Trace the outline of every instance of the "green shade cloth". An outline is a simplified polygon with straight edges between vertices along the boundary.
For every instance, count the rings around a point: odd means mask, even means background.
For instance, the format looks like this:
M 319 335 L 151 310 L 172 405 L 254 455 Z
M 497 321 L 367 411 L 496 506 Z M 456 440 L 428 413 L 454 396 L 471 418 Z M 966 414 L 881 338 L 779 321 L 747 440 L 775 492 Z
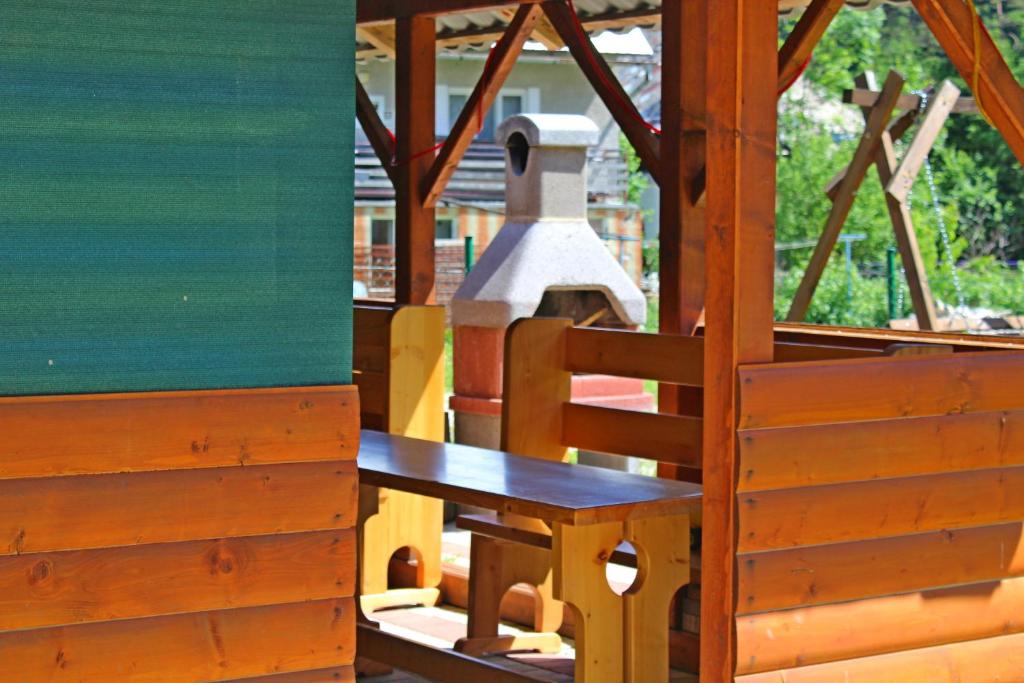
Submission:
M 351 382 L 352 207 L 354 76 L 354 0 L 5 0 L 0 7 L 0 395 L 346 384 Z

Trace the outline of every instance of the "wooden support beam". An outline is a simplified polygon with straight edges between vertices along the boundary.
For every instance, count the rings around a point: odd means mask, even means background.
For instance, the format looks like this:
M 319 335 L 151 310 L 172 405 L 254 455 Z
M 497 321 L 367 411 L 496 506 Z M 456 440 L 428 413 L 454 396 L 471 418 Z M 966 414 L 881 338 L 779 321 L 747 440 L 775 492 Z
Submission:
M 946 79 L 937 91 L 930 99 L 927 109 L 923 115 L 921 123 L 914 136 L 892 178 L 886 186 L 885 191 L 900 202 L 906 202 L 915 180 L 944 126 L 961 91 L 954 84 Z
M 395 168 L 393 164 L 395 151 L 394 144 L 388 130 L 382 121 L 375 107 L 360 81 L 356 78 L 356 116 L 375 153 L 393 185 L 396 184 L 396 177 Z
M 434 155 L 424 153 L 434 146 L 436 61 L 435 44 L 435 20 L 431 15 L 399 19 L 396 23 L 397 50 L 395 71 L 396 78 L 396 255 L 395 297 L 397 302 L 408 304 L 428 304 L 434 301 L 435 260 L 434 249 L 435 229 L 435 211 L 422 202 L 421 186 L 434 161 Z
M 392 24 L 372 26 L 370 25 L 356 27 L 357 39 L 372 45 L 390 59 L 394 59 L 396 54 L 396 49 L 395 30 Z
M 934 302 L 913 224 L 909 206 L 886 191 L 891 184 L 896 170 L 896 158 L 892 137 L 885 132 L 875 158 L 875 164 L 879 180 L 885 194 L 887 208 L 908 283 L 912 303 L 921 330 L 937 330 L 938 324 Z M 859 76 L 854 80 L 858 86 L 875 87 L 874 76 L 871 72 Z M 867 123 L 873 110 L 868 108 L 862 108 L 862 113 Z M 957 99 L 954 94 L 951 99 Z
M 542 14 L 540 7 L 536 5 L 523 5 L 517 11 L 506 32 L 496 46 L 474 90 L 465 104 L 449 136 L 423 181 L 422 191 L 424 206 L 434 207 L 447 186 L 459 163 L 470 146 L 479 129 L 479 122 L 491 107 Z
M 543 45 L 547 50 L 556 51 L 564 47 L 564 43 L 546 16 L 542 14 L 539 18 L 535 26 L 531 35 L 531 39 Z M 521 5 L 519 9 L 513 8 L 508 8 L 502 11 L 502 15 L 511 24 L 514 20 L 519 10 L 525 7 Z
M 368 0 L 358 0 L 356 14 L 356 24 L 365 24 L 380 23 L 418 16 L 432 18 L 446 14 L 484 11 L 498 9 L 512 5 L 538 3 L 543 0 Z
M 779 53 L 778 78 L 780 90 L 795 81 L 801 70 L 810 58 L 814 49 L 829 26 L 844 4 L 844 0 L 814 0 L 807 8 L 786 40 Z
M 717 0 L 707 3 L 708 28 L 707 74 L 707 271 L 703 469 L 704 497 L 703 502 L 701 632 L 701 682 L 708 683 L 732 682 L 737 653 L 735 628 L 738 530 L 736 500 L 738 473 L 738 366 L 748 363 L 773 361 L 773 312 L 777 99 L 777 3 L 760 0 Z
M 916 121 L 918 116 L 918 110 L 908 110 L 898 118 L 890 122 L 886 129 L 886 133 L 891 141 L 894 142 L 901 139 Z M 825 192 L 829 199 L 834 202 L 839 189 L 845 177 L 849 171 L 849 165 L 835 175 L 830 181 L 826 187 Z
M 660 196 L 660 308 L 659 329 L 661 333 L 692 335 L 703 319 L 705 288 L 705 203 L 690 192 L 698 174 L 703 175 L 706 155 L 706 72 L 707 28 L 706 5 L 702 2 L 673 2 L 664 5 L 662 14 L 663 62 L 671 67 L 663 70 L 662 91 L 662 134 L 661 147 L 662 189 Z M 701 400 L 699 390 L 672 384 L 660 384 L 658 402 L 660 412 L 679 414 L 700 414 L 695 405 Z M 696 472 L 668 463 L 658 463 L 659 476 L 692 481 L 697 478 Z
M 880 93 L 875 90 L 863 88 L 846 89 L 843 94 L 843 102 L 849 104 L 855 104 L 862 107 L 873 107 Z M 920 95 L 909 93 L 903 93 L 897 101 L 896 109 L 904 111 L 915 111 L 920 109 L 922 99 Z M 952 114 L 980 114 L 974 99 L 969 97 L 959 97 L 954 104 L 951 111 Z
M 979 92 L 972 93 L 993 124 L 1000 132 L 1019 161 L 1024 165 L 1024 90 L 1015 78 L 991 37 L 983 27 L 980 33 L 980 45 L 975 45 L 974 37 L 976 22 L 968 3 L 952 0 L 912 0 L 915 7 L 966 82 L 971 85 L 976 80 Z M 980 67 L 976 76 L 974 70 L 976 47 L 980 54 Z
M 867 170 L 876 157 L 896 102 L 904 84 L 903 77 L 893 71 L 889 75 L 877 104 L 872 110 L 867 122 L 864 134 L 840 186 L 819 240 L 795 295 L 786 319 L 790 321 L 802 321 L 805 317 L 815 290 L 825 269 Z
M 705 215 L 704 205 L 688 191 L 705 164 L 706 132 L 705 124 L 707 23 L 704 4 L 700 2 L 668 3 L 663 8 L 663 62 L 673 67 L 664 70 L 662 85 L 662 124 L 661 159 L 663 190 L 661 194 L 660 271 L 660 333 L 692 335 L 704 313 L 704 249 Z
M 588 38 L 579 36 L 572 12 L 566 3 L 559 0 L 549 0 L 543 4 L 544 11 L 573 56 L 580 68 L 636 151 L 649 173 L 660 183 L 661 176 L 659 140 L 643 123 L 642 117 L 603 57 L 594 49 Z
M 777 81 L 777 93 L 779 97 L 798 75 L 800 70 L 810 57 L 815 47 L 844 3 L 844 0 L 813 0 L 784 43 L 778 54 Z M 690 195 L 700 202 L 703 197 L 706 185 L 706 172 L 702 169 L 693 174 L 688 187 Z

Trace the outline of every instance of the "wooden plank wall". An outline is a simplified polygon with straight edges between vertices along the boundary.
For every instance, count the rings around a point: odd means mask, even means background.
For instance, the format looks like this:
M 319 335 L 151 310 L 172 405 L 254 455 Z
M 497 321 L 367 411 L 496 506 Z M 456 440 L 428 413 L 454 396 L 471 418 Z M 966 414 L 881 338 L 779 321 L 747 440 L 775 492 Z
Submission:
M 358 428 L 358 398 L 354 387 L 305 388 L 10 398 L 0 398 L 3 444 L 0 448 L 0 680 L 94 682 L 255 680 L 268 682 L 351 680 L 355 644 L 354 595 Z
M 390 353 L 390 325 L 394 309 L 392 304 L 378 305 L 358 305 L 353 308 L 353 381 L 359 387 L 361 420 L 362 428 L 388 432 L 388 413 Z
M 743 683 L 882 682 L 962 683 L 1024 680 L 1024 404 L 1024 353 L 993 351 L 950 355 L 747 366 L 740 369 L 741 406 L 737 494 L 738 532 L 736 628 L 737 640 L 736 676 Z

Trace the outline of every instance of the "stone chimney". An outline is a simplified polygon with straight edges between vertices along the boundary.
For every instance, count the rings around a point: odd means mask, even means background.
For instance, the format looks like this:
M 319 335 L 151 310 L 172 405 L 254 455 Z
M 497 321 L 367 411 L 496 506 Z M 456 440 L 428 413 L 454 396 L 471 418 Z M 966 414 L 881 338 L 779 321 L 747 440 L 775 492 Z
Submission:
M 499 431 L 504 331 L 514 320 L 539 314 L 573 317 L 579 322 L 590 317 L 622 327 L 642 326 L 646 318 L 646 297 L 617 262 L 587 220 L 587 151 L 599 141 L 599 128 L 589 119 L 582 116 L 529 114 L 510 117 L 498 129 L 506 148 L 506 222 L 456 293 L 450 307 L 454 333 L 455 395 L 451 401 L 456 418 L 456 438 L 461 442 L 496 448 Z M 643 383 L 627 389 L 634 406 Z M 622 395 L 621 387 L 610 391 Z

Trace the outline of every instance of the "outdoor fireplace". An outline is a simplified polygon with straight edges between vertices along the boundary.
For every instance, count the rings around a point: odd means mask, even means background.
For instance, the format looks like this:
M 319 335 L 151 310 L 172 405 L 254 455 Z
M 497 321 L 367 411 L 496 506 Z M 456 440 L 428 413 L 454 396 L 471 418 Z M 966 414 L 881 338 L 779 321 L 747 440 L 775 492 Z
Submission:
M 587 219 L 587 151 L 599 139 L 599 130 L 592 121 L 583 116 L 533 114 L 510 117 L 499 127 L 499 136 L 506 144 L 506 222 L 450 302 L 454 337 L 454 393 L 450 405 L 455 414 L 455 435 L 458 442 L 494 448 L 499 446 L 502 385 L 503 341 L 506 328 L 516 319 L 537 316 L 572 318 L 577 324 L 629 328 L 642 325 L 647 317 L 645 296 L 610 253 Z M 598 376 L 574 377 L 573 390 L 575 400 L 610 406 L 645 408 L 653 404 L 639 380 Z

